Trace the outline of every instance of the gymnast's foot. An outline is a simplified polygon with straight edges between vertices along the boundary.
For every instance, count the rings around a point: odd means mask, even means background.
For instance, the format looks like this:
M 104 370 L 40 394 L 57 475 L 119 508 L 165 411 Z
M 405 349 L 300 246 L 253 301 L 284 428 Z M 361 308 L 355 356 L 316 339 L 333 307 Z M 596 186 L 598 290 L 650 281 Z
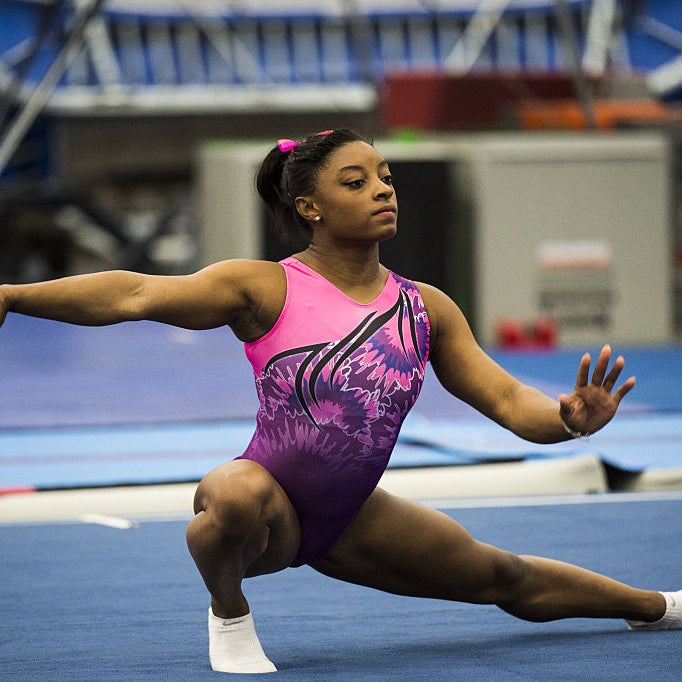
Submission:
M 652 622 L 626 620 L 629 630 L 645 631 L 668 630 L 682 629 L 682 590 L 675 592 L 660 592 L 666 600 L 667 606 L 664 616 L 659 620 Z
M 275 672 L 277 667 L 267 658 L 258 639 L 251 613 L 237 618 L 225 619 L 216 617 L 209 607 L 208 616 L 209 644 L 209 655 L 211 666 L 214 671 L 230 673 L 262 673 Z

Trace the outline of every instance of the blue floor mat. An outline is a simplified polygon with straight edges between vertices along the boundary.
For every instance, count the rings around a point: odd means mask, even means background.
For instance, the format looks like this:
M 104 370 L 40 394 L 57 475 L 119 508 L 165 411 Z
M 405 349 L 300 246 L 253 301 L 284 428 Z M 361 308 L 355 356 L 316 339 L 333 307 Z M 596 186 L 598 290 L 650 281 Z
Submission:
M 623 621 L 577 619 L 540 624 L 520 621 L 493 607 L 400 597 L 328 579 L 307 566 L 247 580 L 244 586 L 264 649 L 280 670 L 273 679 L 300 682 L 338 681 L 481 682 L 616 680 L 620 682 L 678 680 L 682 662 L 681 632 L 628 633 Z M 62 680 L 70 682 L 157 680 L 168 682 L 232 679 L 209 670 L 206 625 L 207 594 L 185 546 L 185 522 L 143 522 L 135 529 L 123 531 L 88 524 L 0 525 L 0 602 L 4 607 L 0 626 L 0 667 L 3 681 Z M 636 586 L 665 590 L 680 589 L 682 500 L 595 503 L 578 504 L 447 510 L 479 540 L 516 552 L 546 556 L 578 564 Z

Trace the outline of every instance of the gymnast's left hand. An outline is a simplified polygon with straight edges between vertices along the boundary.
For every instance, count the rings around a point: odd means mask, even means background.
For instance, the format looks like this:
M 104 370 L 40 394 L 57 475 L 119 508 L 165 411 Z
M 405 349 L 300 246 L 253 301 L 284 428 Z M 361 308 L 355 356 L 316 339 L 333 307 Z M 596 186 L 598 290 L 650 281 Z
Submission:
M 590 434 L 596 432 L 608 423 L 615 414 L 621 401 L 634 386 L 636 381 L 635 377 L 630 377 L 618 388 L 614 391 L 614 387 L 624 367 L 624 360 L 621 355 L 615 360 L 611 369 L 607 372 L 611 359 L 611 348 L 607 345 L 602 348 L 594 367 L 591 382 L 589 378 L 591 359 L 588 353 L 584 354 L 580 362 L 575 387 L 571 395 L 563 394 L 559 396 L 560 414 L 564 422 L 572 431 L 583 434 Z

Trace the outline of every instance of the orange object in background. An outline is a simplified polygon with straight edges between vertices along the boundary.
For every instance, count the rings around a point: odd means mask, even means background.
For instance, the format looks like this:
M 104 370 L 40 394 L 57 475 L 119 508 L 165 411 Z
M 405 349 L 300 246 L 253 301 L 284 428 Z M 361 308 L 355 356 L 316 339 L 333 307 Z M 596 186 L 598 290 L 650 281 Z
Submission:
M 572 99 L 561 100 L 522 102 L 516 105 L 516 117 L 521 128 L 528 129 L 585 129 L 589 127 L 586 120 L 585 112 L 578 102 Z M 646 99 L 637 99 L 633 100 L 595 100 L 592 105 L 595 125 L 600 129 L 614 129 L 628 125 L 665 122 L 669 118 L 665 107 L 657 101 Z
M 585 114 L 577 97 L 573 75 L 565 72 L 498 72 L 457 75 L 434 71 L 395 71 L 387 74 L 380 90 L 380 107 L 383 121 L 389 130 L 407 129 L 480 131 L 514 127 L 529 130 L 579 130 L 588 128 Z M 645 95 L 616 99 L 599 98 L 599 93 L 604 81 L 588 76 L 587 83 L 593 97 L 592 110 L 597 128 L 606 130 L 629 126 L 661 123 L 680 119 L 681 113 Z

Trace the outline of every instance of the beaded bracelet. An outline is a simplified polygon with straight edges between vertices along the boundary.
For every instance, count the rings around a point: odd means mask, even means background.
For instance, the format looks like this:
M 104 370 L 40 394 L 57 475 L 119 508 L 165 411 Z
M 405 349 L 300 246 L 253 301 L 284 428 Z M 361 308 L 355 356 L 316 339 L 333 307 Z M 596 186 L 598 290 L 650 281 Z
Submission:
M 588 432 L 585 433 L 571 429 L 566 423 L 562 417 L 561 419 L 562 425 L 564 429 L 573 439 L 586 438 L 592 435 Z

